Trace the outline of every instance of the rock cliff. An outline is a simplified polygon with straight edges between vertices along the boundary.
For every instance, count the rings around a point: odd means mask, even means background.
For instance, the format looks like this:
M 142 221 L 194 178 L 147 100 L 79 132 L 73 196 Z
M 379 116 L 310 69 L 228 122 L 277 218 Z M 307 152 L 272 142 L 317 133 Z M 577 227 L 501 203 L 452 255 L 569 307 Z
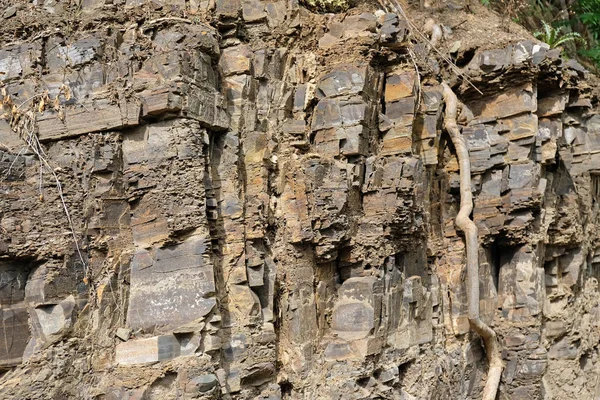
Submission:
M 479 265 L 479 309 L 481 320 L 497 333 L 503 366 L 498 399 L 600 399 L 600 119 L 597 81 L 582 66 L 532 38 L 479 5 L 444 2 L 426 10 L 408 4 L 404 12 L 392 2 L 361 1 L 338 14 L 317 14 L 295 0 L 37 0 L 3 3 L 0 32 L 0 86 L 4 117 L 0 122 L 0 398 L 5 399 L 481 399 L 488 372 L 486 350 L 469 323 L 465 236 L 455 224 L 461 200 L 459 159 L 445 124 L 444 82 L 448 82 L 460 102 L 457 122 L 468 149 Z M 433 17 L 436 29 L 423 28 Z

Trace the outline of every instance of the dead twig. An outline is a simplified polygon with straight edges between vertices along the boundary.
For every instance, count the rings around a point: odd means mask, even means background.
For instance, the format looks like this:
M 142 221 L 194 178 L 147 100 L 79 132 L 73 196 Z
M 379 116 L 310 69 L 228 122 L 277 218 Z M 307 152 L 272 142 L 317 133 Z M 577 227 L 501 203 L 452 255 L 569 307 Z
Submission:
M 24 127 L 26 130 L 27 136 L 25 140 L 28 146 L 34 153 L 37 156 L 40 163 L 40 174 L 42 174 L 42 169 L 44 168 L 53 176 L 57 190 L 69 227 L 78 256 L 84 268 L 85 280 L 88 275 L 88 267 L 85 261 L 79 245 L 74 226 L 66 201 L 62 185 L 58 176 L 55 171 L 50 165 L 47 160 L 47 156 L 35 132 L 35 114 L 31 112 L 26 114 L 27 121 Z M 41 195 L 41 176 L 40 178 L 40 197 Z

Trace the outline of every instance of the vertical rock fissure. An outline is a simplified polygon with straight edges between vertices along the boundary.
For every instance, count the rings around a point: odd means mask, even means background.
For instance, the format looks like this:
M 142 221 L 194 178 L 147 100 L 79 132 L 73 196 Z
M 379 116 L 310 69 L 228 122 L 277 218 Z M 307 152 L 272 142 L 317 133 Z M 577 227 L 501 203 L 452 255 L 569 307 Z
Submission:
M 466 251 L 468 310 L 468 318 L 472 329 L 483 339 L 489 366 L 487 379 L 483 394 L 483 400 L 495 400 L 503 368 L 499 343 L 495 331 L 480 319 L 479 308 L 479 271 L 478 248 L 478 228 L 470 217 L 473 210 L 473 201 L 471 183 L 471 168 L 468 149 L 466 143 L 457 126 L 457 116 L 458 100 L 456 95 L 446 83 L 442 83 L 443 87 L 443 96 L 446 107 L 444 121 L 444 126 L 449 135 L 454 146 L 458 158 L 460 179 L 460 209 L 455 221 L 456 226 L 465 233 Z
M 213 201 L 211 209 L 216 213 L 215 217 L 211 218 L 207 215 L 210 230 L 211 240 L 211 256 L 213 265 L 215 285 L 217 292 L 217 301 L 218 311 L 221 317 L 221 329 L 219 329 L 220 340 L 224 343 L 229 343 L 231 340 L 231 320 L 229 298 L 227 293 L 223 270 L 223 262 L 224 228 L 220 205 L 222 199 L 220 178 L 218 169 L 223 151 L 224 139 L 221 135 L 213 132 L 209 132 L 209 141 L 208 148 L 204 152 L 206 160 L 205 167 L 205 184 L 207 188 L 206 198 L 207 202 L 212 199 Z M 223 348 L 219 352 L 219 364 L 228 376 L 230 370 L 230 363 Z

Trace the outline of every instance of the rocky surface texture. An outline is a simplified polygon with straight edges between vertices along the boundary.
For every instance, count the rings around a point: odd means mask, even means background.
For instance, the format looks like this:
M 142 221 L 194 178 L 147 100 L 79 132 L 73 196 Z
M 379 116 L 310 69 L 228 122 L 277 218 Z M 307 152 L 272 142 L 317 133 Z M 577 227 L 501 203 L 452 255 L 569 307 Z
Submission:
M 480 399 L 488 369 L 482 340 L 469 327 L 465 273 L 465 238 L 455 225 L 460 199 L 457 155 L 444 126 L 443 81 L 449 82 L 461 102 L 458 122 L 469 151 L 475 222 L 479 233 L 480 318 L 497 332 L 504 365 L 498 399 L 600 399 L 600 220 L 600 119 L 594 81 L 580 65 L 520 33 L 502 33 L 486 9 L 444 4 L 409 21 L 388 3 L 362 2 L 342 14 L 313 14 L 295 0 L 85 0 L 68 2 L 39 1 L 4 4 L 1 18 L 0 80 L 6 119 L 0 120 L 0 317 L 0 399 Z M 445 26 L 437 52 L 412 27 L 431 15 Z M 451 57 L 463 72 L 450 68 L 440 56 Z M 506 40 L 487 39 L 495 28 Z M 485 29 L 473 22 L 487 17 Z

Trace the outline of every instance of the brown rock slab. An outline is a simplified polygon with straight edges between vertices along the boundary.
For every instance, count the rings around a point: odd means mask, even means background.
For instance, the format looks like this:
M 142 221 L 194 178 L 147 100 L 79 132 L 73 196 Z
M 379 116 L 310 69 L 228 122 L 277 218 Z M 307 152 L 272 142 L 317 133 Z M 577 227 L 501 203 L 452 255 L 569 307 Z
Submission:
M 388 75 L 386 78 L 385 91 L 385 102 L 394 102 L 414 95 L 416 80 L 416 75 L 414 71 L 410 71 L 405 73 Z
M 468 105 L 476 119 L 482 122 L 511 116 L 527 112 L 535 112 L 537 109 L 537 91 L 535 85 L 528 83 L 518 87 L 512 88 L 496 95 L 491 96 L 488 98 L 479 100 Z
M 238 46 L 224 49 L 221 56 L 220 63 L 224 75 L 227 76 L 237 74 L 242 74 L 250 72 L 251 62 L 253 54 L 251 48 L 245 45 L 240 45 Z
M 66 107 L 64 113 L 64 120 L 60 119 L 58 113 L 51 111 L 46 111 L 43 116 L 38 118 L 38 125 L 40 141 L 44 141 L 62 139 L 82 135 L 88 133 L 111 130 L 135 125 L 139 124 L 140 106 L 132 102 L 117 104 L 105 100 L 103 101 L 96 101 L 94 106 L 89 105 L 90 108 L 78 107 Z

